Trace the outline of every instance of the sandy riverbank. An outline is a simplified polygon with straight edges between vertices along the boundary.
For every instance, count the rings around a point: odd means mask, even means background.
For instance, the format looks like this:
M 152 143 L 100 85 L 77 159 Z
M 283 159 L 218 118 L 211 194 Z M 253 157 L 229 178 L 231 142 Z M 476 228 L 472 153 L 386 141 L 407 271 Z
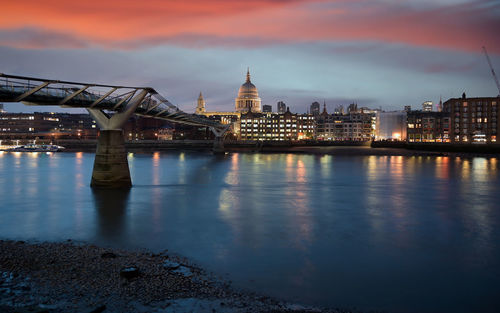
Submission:
M 198 312 L 352 312 L 347 310 L 321 309 L 291 304 L 253 293 L 235 290 L 229 283 L 207 273 L 187 260 L 164 252 L 156 254 L 145 251 L 130 251 L 105 248 L 87 244 L 70 242 L 56 243 L 29 243 L 21 241 L 0 240 L 0 312 L 7 312 Z M 138 268 L 137 273 L 123 269 Z

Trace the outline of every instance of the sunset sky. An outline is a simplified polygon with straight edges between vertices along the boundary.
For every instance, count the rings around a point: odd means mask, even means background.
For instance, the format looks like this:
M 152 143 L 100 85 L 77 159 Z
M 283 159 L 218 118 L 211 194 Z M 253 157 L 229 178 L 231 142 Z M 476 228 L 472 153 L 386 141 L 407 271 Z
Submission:
M 205 96 L 208 110 L 233 110 L 238 89 L 245 79 L 246 68 L 250 67 L 253 83 L 257 86 L 263 104 L 272 104 L 275 110 L 277 101 L 283 100 L 296 112 L 305 112 L 312 101 L 326 101 L 329 111 L 338 105 L 356 102 L 361 106 L 394 110 L 410 104 L 415 110 L 426 100 L 437 101 L 459 96 L 465 91 L 468 96 L 496 96 L 498 92 L 481 47 L 486 46 L 496 70 L 500 74 L 500 1 L 482 0 L 328 0 L 312 1 L 290 0 L 205 0 L 183 1 L 155 0 L 89 0 L 85 1 L 39 0 L 8 1 L 2 1 L 0 13 L 0 72 L 55 79 L 114 84 L 151 86 L 183 110 L 193 113 L 199 91 Z M 5 105 L 8 111 L 39 110 L 17 104 Z

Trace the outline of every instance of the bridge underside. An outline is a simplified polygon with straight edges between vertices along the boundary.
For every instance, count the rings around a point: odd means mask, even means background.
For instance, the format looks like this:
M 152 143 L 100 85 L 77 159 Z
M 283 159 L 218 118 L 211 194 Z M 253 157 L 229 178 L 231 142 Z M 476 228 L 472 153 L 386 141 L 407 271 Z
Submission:
M 214 153 L 224 153 L 223 139 L 228 127 L 203 116 L 185 113 L 172 104 L 152 88 L 148 87 L 128 87 L 60 81 L 2 74 L 0 72 L 0 102 L 21 102 L 28 105 L 57 106 L 87 109 L 100 127 L 100 133 L 97 146 L 91 184 L 92 187 L 107 188 L 127 188 L 132 186 L 124 142 L 122 127 L 132 114 L 166 120 L 173 122 L 201 127 L 209 127 L 216 136 L 214 143 Z

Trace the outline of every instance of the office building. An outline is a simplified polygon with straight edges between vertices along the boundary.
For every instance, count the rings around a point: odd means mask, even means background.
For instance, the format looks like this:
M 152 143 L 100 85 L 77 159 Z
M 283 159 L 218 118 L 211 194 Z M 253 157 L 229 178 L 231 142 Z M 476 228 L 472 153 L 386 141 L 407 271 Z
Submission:
M 296 114 L 292 113 L 288 110 L 283 114 L 271 113 L 255 113 L 251 112 L 241 115 L 240 128 L 240 139 L 247 140 L 259 140 L 263 141 L 268 140 L 278 141 L 308 139 L 312 139 L 315 132 L 315 126 L 314 117 L 309 114 Z
M 320 112 L 320 103 L 318 102 L 313 102 L 310 106 L 310 111 L 308 112 L 314 116 L 319 116 Z
M 412 111 L 407 114 L 407 141 L 410 142 L 449 142 L 449 117 L 446 116 L 441 112 Z
M 286 105 L 283 101 L 279 101 L 277 104 L 277 113 L 282 114 L 286 112 Z
M 431 101 L 425 101 L 422 105 L 422 111 L 426 112 L 430 112 L 433 111 L 433 102 Z

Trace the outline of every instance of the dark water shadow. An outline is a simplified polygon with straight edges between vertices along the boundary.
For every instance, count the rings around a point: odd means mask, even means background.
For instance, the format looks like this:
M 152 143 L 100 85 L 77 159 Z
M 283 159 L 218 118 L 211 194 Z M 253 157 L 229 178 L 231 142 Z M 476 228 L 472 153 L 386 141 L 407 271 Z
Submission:
M 102 239 L 115 241 L 121 239 L 126 233 L 125 225 L 126 213 L 130 196 L 130 189 L 92 189 L 92 193 L 94 200 L 96 212 L 96 223 L 97 221 L 96 237 Z

